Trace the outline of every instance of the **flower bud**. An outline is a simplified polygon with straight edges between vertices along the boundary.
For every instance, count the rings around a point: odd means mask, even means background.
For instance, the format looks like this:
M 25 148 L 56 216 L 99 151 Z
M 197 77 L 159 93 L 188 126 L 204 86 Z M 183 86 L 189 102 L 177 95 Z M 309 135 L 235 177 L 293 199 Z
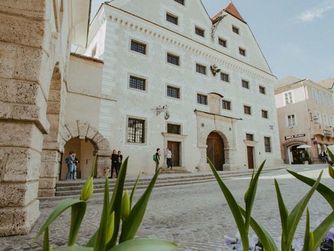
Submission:
M 106 235 L 106 243 L 108 243 L 111 239 L 113 235 L 114 231 L 114 224 L 115 216 L 115 212 L 111 212 L 113 213 L 109 216 L 107 224 Z
M 90 177 L 85 183 L 81 191 L 80 200 L 84 201 L 88 201 L 91 196 L 93 193 L 93 177 Z
M 123 195 L 121 207 L 121 217 L 123 221 L 126 220 L 130 213 L 130 200 L 129 195 L 127 191 L 125 191 Z

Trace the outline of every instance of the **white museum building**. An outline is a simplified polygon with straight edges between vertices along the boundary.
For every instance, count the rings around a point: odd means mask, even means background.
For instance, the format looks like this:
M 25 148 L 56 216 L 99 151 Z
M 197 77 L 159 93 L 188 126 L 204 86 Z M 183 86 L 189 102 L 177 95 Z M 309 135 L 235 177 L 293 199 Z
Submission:
M 121 150 L 124 156 L 130 156 L 130 173 L 134 175 L 139 172 L 150 173 L 154 172 L 154 164 L 152 158 L 156 148 L 160 148 L 163 156 L 166 148 L 170 148 L 173 154 L 173 165 L 183 168 L 191 172 L 208 169 L 207 156 L 221 170 L 256 168 L 263 160 L 267 160 L 267 167 L 281 163 L 277 118 L 274 95 L 274 84 L 276 80 L 249 26 L 232 3 L 211 18 L 200 0 L 144 0 L 140 1 L 128 0 L 115 0 L 103 4 L 92 21 L 89 33 L 87 50 L 77 52 L 104 62 L 99 87 L 102 95 L 110 98 L 101 99 L 96 114 L 92 115 L 96 119 L 95 126 L 101 135 L 108 140 L 112 149 Z

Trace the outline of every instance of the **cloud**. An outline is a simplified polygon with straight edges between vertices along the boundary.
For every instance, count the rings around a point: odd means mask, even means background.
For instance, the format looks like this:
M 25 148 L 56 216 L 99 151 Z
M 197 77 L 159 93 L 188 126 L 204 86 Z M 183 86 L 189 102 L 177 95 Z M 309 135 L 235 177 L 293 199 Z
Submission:
M 333 9 L 334 9 L 334 1 L 327 1 L 322 4 L 304 11 L 297 17 L 298 20 L 302 22 L 311 22 L 316 19 L 322 18 L 326 14 Z

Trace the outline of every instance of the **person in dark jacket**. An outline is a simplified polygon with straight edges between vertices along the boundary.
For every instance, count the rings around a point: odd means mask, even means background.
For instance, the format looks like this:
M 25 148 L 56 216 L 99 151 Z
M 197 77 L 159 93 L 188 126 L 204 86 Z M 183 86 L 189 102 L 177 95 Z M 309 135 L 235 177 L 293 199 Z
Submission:
M 110 178 L 113 178 L 113 174 L 115 170 L 116 174 L 116 178 L 118 176 L 118 172 L 117 168 L 118 162 L 118 155 L 116 154 L 116 150 L 113 150 L 111 158 L 111 174 Z
M 156 152 L 154 156 L 155 168 L 155 172 L 157 172 L 159 168 L 160 159 L 161 155 L 160 152 L 160 148 L 158 148 L 157 147 Z
M 118 150 L 117 159 L 117 166 L 116 171 L 118 176 L 118 174 L 122 164 L 123 157 L 120 150 L 119 152 Z

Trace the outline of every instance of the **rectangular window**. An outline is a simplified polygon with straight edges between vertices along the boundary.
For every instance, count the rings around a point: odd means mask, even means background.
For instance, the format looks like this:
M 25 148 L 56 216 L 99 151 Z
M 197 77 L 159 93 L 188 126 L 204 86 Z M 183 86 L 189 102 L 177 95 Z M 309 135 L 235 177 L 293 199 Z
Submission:
M 222 72 L 221 73 L 221 80 L 225 82 L 229 82 L 229 74 Z
M 220 45 L 224 47 L 227 47 L 227 41 L 225 39 L 221 38 L 218 39 L 219 45 Z
M 252 134 L 247 133 L 246 136 L 246 140 L 249 141 L 254 141 L 254 135 Z
M 133 40 L 131 40 L 131 50 L 142 54 L 146 54 L 146 44 Z
M 168 86 L 167 87 L 167 96 L 170 97 L 176 98 L 179 99 L 180 97 L 180 89 L 176 87 Z
M 244 105 L 244 113 L 250 115 L 251 115 L 251 107 L 246 105 Z
M 129 83 L 129 87 L 132 88 L 141 90 L 145 91 L 146 89 L 146 81 L 145 79 L 133 76 L 130 76 Z
M 185 0 L 173 0 L 176 2 L 180 4 L 185 5 Z
M 266 90 L 265 87 L 261 86 L 259 86 L 259 92 L 262 94 L 266 94 Z
M 195 33 L 200 36 L 203 37 L 205 36 L 205 32 L 204 29 L 200 28 L 196 26 L 195 29 Z
M 271 146 L 271 138 L 269 137 L 264 137 L 264 140 L 265 152 L 270 153 L 272 151 Z
M 137 119 L 133 118 L 129 118 L 128 121 L 128 137 L 127 141 L 130 143 L 145 143 L 145 120 Z
M 243 80 L 242 81 L 242 87 L 248 89 L 249 89 L 249 81 Z
M 231 110 L 231 101 L 223 100 L 222 103 L 222 108 L 225 110 Z
M 180 135 L 181 133 L 181 126 L 176 124 L 169 124 L 168 122 L 167 127 L 167 133 L 173 134 L 177 134 Z
M 288 115 L 287 120 L 288 118 L 288 126 L 289 128 L 293 128 L 296 124 L 296 122 L 295 115 Z
M 196 64 L 196 72 L 206 75 L 206 66 L 200 64 Z
M 208 104 L 207 100 L 207 96 L 206 95 L 198 94 L 197 95 L 197 102 L 200 104 L 207 105 Z
M 166 13 L 166 19 L 167 21 L 176 25 L 178 25 L 178 17 L 169 13 Z
M 242 48 L 239 47 L 239 54 L 243 56 L 246 56 L 246 50 Z
M 264 110 L 260 111 L 262 112 L 262 118 L 264 118 L 268 119 L 268 111 Z
M 286 106 L 288 104 L 292 104 L 293 103 L 292 92 L 286 92 L 284 95 L 285 101 Z
M 180 65 L 180 57 L 172 54 L 171 53 L 167 53 L 167 62 L 175 65 Z
M 233 25 L 232 27 L 232 31 L 237 34 L 239 34 L 239 28 Z

